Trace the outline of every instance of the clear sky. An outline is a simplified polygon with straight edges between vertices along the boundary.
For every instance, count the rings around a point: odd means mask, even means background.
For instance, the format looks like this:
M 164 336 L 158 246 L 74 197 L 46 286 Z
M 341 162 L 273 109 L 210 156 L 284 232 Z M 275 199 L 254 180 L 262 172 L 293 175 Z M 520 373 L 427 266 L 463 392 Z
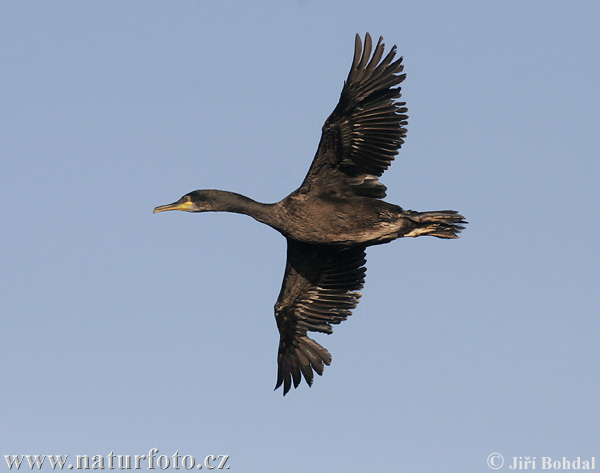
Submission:
M 489 453 L 500 452 L 508 464 L 514 456 L 596 457 L 600 469 L 599 161 L 600 85 L 600 3 L 544 1 L 270 1 L 1 1 L 0 5 L 0 195 L 3 208 L 0 229 L 1 352 L 0 455 L 12 454 L 143 455 L 153 448 L 166 455 L 229 455 L 230 472 L 484 472 Z M 242 215 L 173 212 L 153 215 L 151 210 L 199 187 L 232 190 L 266 202 L 276 202 L 300 185 L 315 152 L 324 120 L 334 108 L 352 60 L 355 33 L 369 33 L 399 47 L 408 75 L 402 90 L 410 113 L 407 142 L 382 180 L 388 187 L 388 201 L 416 210 L 457 209 L 471 222 L 459 240 L 405 239 L 368 250 L 367 279 L 360 306 L 331 336 L 316 336 L 333 354 L 333 363 L 310 389 L 304 384 L 283 398 L 275 386 L 278 335 L 273 314 L 285 263 L 285 240 L 276 232 Z

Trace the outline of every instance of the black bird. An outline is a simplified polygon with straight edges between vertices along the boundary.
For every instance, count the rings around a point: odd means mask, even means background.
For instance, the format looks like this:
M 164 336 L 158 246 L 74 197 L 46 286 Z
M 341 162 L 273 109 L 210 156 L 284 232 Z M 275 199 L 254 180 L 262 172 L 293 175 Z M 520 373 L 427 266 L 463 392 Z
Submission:
M 282 286 L 275 308 L 275 317 L 280 334 L 276 389 L 283 384 L 284 396 L 293 384 L 297 388 L 303 376 L 310 387 L 316 371 L 320 376 L 331 361 L 331 354 L 308 336 L 308 331 L 332 334 L 332 326 L 345 320 L 358 303 L 365 278 L 365 247 L 386 243 L 398 238 L 429 235 L 441 238 L 457 238 L 465 219 L 455 211 L 415 212 L 381 200 L 386 194 L 386 188 L 378 179 L 391 163 L 404 141 L 407 119 L 405 103 L 397 101 L 401 96 L 399 84 L 404 80 L 402 58 L 394 61 L 396 46 L 383 58 L 384 47 L 381 36 L 372 54 L 372 39 L 367 32 L 363 49 L 360 37 L 356 34 L 354 58 L 338 104 L 323 126 L 321 139 L 314 160 L 301 186 L 281 201 L 271 204 L 260 203 L 239 194 L 220 190 L 195 190 L 172 204 L 156 207 L 153 211 L 184 210 L 189 212 L 222 211 L 246 214 L 280 232 L 287 240 L 287 262 Z

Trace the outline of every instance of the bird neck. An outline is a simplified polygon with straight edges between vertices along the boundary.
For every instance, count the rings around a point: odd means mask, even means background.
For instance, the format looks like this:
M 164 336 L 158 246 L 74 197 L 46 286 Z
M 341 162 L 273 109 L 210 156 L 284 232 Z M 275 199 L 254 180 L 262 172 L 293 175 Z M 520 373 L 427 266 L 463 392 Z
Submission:
M 271 221 L 273 204 L 266 204 L 259 202 L 237 193 L 226 191 L 214 190 L 213 193 L 215 199 L 211 209 L 213 211 L 220 211 L 236 213 L 248 215 L 260 222 L 272 225 Z

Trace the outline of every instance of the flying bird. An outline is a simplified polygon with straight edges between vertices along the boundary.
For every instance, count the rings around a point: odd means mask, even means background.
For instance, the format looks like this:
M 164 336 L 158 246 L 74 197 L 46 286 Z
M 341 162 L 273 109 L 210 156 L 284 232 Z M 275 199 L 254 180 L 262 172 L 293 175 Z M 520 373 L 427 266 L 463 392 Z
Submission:
M 332 333 L 332 326 L 343 322 L 358 304 L 365 277 L 365 250 L 368 246 L 387 243 L 398 238 L 426 235 L 449 239 L 457 238 L 465 223 L 464 217 L 454 211 L 416 212 L 385 202 L 386 188 L 378 179 L 392 162 L 406 136 L 407 117 L 405 103 L 397 101 L 401 96 L 400 83 L 404 81 L 402 58 L 395 60 L 396 46 L 384 57 L 384 44 L 381 37 L 373 50 L 371 37 L 367 32 L 363 47 L 360 36 L 356 35 L 353 62 L 337 105 L 322 127 L 322 134 L 315 157 L 301 186 L 279 202 L 265 204 L 236 193 L 218 190 L 196 190 L 187 194 L 175 203 L 155 207 L 154 212 L 181 210 L 191 212 L 222 211 L 248 215 L 280 232 L 287 239 L 287 261 L 282 286 L 275 307 L 275 318 L 280 335 L 276 389 L 283 385 L 283 395 L 300 384 L 302 376 L 311 387 L 315 373 L 322 375 L 325 365 L 330 365 L 331 355 L 327 350 L 308 336 L 308 332 Z

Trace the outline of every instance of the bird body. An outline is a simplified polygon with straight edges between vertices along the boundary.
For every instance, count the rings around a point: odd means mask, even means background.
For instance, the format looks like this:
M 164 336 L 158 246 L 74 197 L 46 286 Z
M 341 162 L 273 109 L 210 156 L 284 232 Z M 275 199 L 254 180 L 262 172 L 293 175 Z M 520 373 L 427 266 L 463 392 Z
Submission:
M 348 197 L 320 189 L 309 193 L 295 192 L 275 205 L 281 212 L 281 221 L 282 227 L 277 229 L 285 236 L 298 241 L 312 244 L 353 245 L 369 246 L 390 241 L 396 238 L 405 221 L 401 207 L 380 200 L 374 201 L 370 198 L 359 196 Z
M 319 376 L 331 361 L 329 352 L 308 336 L 308 332 L 332 333 L 332 326 L 345 320 L 358 303 L 365 276 L 365 247 L 386 243 L 398 238 L 426 235 L 449 239 L 456 238 L 466 222 L 456 211 L 415 212 L 384 201 L 386 188 L 378 179 L 391 163 L 404 141 L 407 119 L 405 103 L 396 101 L 401 96 L 399 87 L 394 87 L 404 80 L 402 58 L 394 61 L 395 47 L 383 58 L 384 47 L 381 37 L 373 51 L 371 37 L 367 32 L 363 49 L 360 37 L 356 36 L 354 59 L 338 104 L 323 126 L 321 140 L 310 168 L 300 187 L 282 200 L 271 204 L 260 203 L 240 194 L 218 190 L 197 190 L 185 195 L 176 203 L 156 207 L 154 211 L 181 210 L 192 212 L 223 211 L 248 215 L 280 232 L 287 239 L 287 261 L 282 285 L 275 309 L 275 318 L 280 335 L 276 389 L 282 385 L 284 394 L 301 383 L 302 376 L 312 386 L 315 371 Z

